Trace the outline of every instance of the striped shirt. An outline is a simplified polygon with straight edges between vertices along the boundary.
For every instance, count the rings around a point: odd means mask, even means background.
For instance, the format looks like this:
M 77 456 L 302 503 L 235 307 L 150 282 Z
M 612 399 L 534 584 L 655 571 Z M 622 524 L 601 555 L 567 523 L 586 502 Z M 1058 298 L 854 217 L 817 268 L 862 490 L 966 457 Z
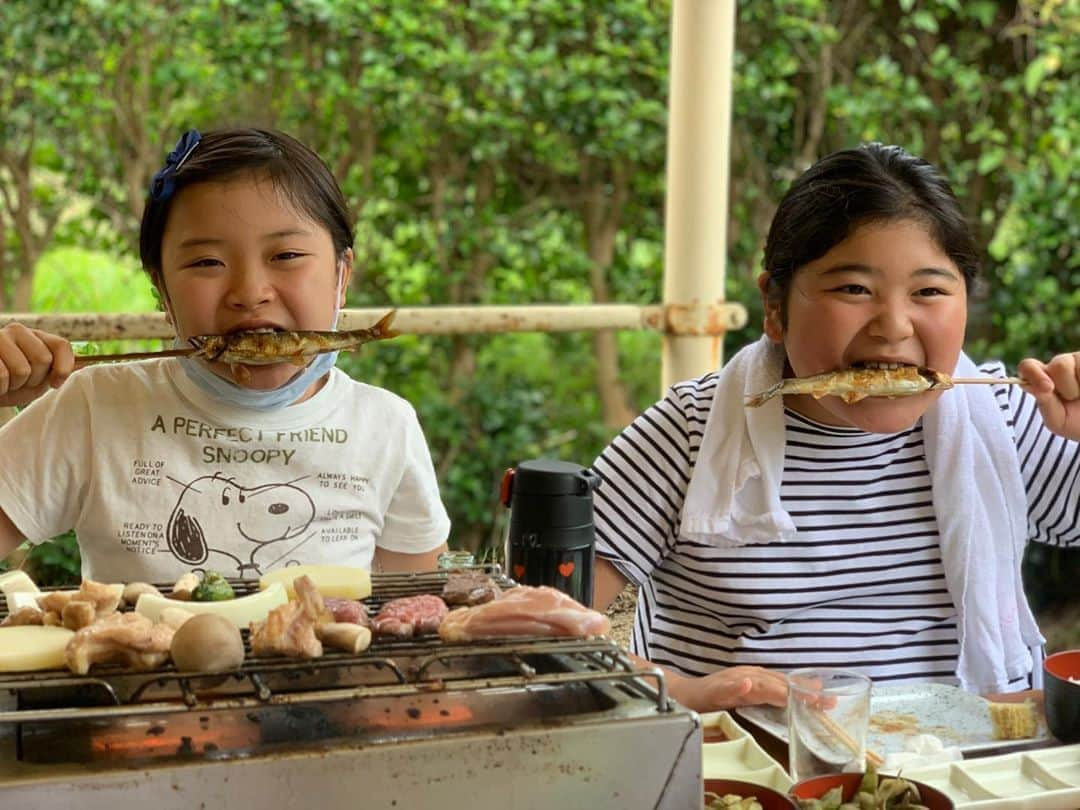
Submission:
M 820 424 L 790 410 L 785 410 L 786 444 L 780 499 L 799 531 L 793 541 L 727 547 L 690 541 L 679 536 L 680 514 L 716 388 L 716 374 L 676 385 L 615 439 L 593 465 L 604 481 L 595 494 L 597 552 L 640 588 L 631 650 L 652 661 L 695 676 L 728 666 L 750 664 L 784 671 L 803 666 L 856 667 L 878 681 L 933 681 L 957 685 L 958 617 L 946 586 L 921 422 L 898 434 L 877 434 Z M 1080 546 L 1080 445 L 1047 431 L 1032 397 L 1014 385 L 992 389 L 1016 440 L 1029 509 L 1030 541 Z M 994 363 L 980 367 L 987 375 L 1004 376 L 1004 366 Z M 1026 679 L 1011 686 L 1026 689 Z

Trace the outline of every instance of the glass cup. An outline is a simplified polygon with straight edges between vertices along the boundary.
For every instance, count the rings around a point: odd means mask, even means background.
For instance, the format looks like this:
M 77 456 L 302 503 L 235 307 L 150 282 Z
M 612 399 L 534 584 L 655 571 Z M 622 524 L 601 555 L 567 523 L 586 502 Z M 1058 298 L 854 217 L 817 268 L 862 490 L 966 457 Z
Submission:
M 796 782 L 814 776 L 851 771 L 860 772 L 865 769 L 866 741 L 870 712 L 871 679 L 861 673 L 835 668 L 805 668 L 792 671 L 788 676 L 788 718 L 790 775 Z

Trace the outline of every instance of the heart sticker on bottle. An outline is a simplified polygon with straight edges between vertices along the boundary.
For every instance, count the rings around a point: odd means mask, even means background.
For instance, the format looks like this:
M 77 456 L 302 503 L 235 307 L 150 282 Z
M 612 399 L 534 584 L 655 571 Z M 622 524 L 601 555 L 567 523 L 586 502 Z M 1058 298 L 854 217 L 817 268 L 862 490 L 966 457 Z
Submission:
M 558 568 L 559 573 L 565 578 L 569 578 L 575 569 L 575 564 L 572 560 L 559 565 Z
M 520 564 L 515 564 L 513 567 L 513 572 L 515 579 L 520 580 L 523 576 L 525 572 L 525 566 Z

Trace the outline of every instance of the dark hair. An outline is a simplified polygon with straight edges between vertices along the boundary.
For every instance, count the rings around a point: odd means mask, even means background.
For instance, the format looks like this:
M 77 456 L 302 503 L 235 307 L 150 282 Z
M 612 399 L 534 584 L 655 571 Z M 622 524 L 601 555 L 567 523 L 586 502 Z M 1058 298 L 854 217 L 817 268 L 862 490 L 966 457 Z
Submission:
M 268 177 L 278 192 L 302 214 L 327 228 L 338 256 L 352 246 L 354 238 L 348 208 L 343 195 L 331 171 L 318 155 L 296 139 L 277 131 L 250 128 L 239 128 L 206 132 L 175 175 L 175 191 L 165 199 L 147 198 L 141 222 L 139 247 L 142 265 L 156 283 L 160 283 L 162 241 L 172 201 L 184 187 L 201 182 L 222 182 L 245 173 Z
M 824 157 L 798 178 L 783 197 L 772 220 L 764 252 L 764 269 L 769 275 L 767 291 L 770 301 L 780 304 L 782 318 L 786 326 L 786 300 L 796 270 L 822 256 L 865 224 L 912 220 L 926 225 L 935 244 L 960 268 L 969 292 L 980 268 L 974 238 L 949 183 L 933 165 L 897 146 L 869 143 L 856 148 L 839 151 Z

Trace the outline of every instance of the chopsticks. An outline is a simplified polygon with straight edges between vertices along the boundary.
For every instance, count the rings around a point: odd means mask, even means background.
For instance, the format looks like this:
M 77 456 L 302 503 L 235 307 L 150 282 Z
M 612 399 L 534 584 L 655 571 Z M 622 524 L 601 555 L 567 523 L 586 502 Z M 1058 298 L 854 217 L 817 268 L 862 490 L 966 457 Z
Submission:
M 197 351 L 196 347 L 187 347 L 147 352 L 138 352 L 114 354 L 90 355 L 76 355 L 75 364 L 77 368 L 88 365 L 100 363 L 171 357 L 188 356 Z
M 1028 381 L 1019 377 L 1011 377 L 997 378 L 993 377 L 979 378 L 954 378 L 950 378 L 953 384 L 1004 384 L 1027 385 Z
M 854 753 L 859 753 L 859 744 L 834 720 L 827 714 L 819 709 L 814 709 L 815 715 L 824 727 Z M 876 769 L 880 769 L 884 764 L 884 758 L 871 749 L 866 748 L 864 752 L 867 763 L 871 764 Z

